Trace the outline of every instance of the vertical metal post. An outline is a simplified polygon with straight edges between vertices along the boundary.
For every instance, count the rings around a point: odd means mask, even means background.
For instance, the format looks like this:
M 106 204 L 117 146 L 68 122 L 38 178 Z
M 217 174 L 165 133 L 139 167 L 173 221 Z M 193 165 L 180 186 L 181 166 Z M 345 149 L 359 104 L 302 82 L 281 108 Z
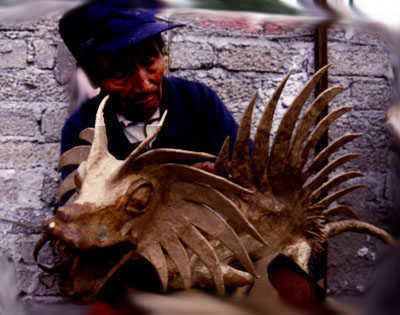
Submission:
M 324 66 L 328 64 L 328 30 L 333 21 L 335 14 L 328 4 L 326 0 L 314 0 L 314 3 L 331 15 L 333 19 L 329 19 L 318 24 L 316 27 L 314 35 L 314 73 Z M 326 275 L 327 271 L 327 243 L 323 244 L 324 252 L 314 255 L 311 262 L 310 271 L 315 278 L 320 279 L 324 288 L 327 288 L 327 279 Z M 316 86 L 315 91 L 315 97 L 328 88 L 328 75 L 326 72 Z M 322 137 L 316 147 L 316 151 L 319 152 L 328 145 L 328 131 Z M 318 121 L 328 114 L 328 109 L 326 109 L 318 119 Z

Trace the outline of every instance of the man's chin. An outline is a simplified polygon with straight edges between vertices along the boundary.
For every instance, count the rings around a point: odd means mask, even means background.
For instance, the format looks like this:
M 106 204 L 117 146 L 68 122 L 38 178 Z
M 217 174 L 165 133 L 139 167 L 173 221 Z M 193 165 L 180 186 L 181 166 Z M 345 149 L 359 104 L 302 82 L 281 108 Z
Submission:
M 124 100 L 120 106 L 120 112 L 127 118 L 133 121 L 146 121 L 150 119 L 154 114 L 159 107 L 159 100 L 154 100 L 143 102 L 136 102 L 128 100 Z

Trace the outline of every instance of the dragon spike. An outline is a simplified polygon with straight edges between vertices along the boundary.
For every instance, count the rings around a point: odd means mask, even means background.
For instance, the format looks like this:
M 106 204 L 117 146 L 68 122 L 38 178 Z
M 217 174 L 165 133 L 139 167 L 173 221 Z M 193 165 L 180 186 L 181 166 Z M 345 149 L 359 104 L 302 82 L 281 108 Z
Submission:
M 351 208 L 346 205 L 337 205 L 339 206 L 323 211 L 323 215 L 326 217 L 339 215 L 340 216 L 344 216 L 349 217 L 353 219 L 357 219 L 358 217 L 357 215 Z
M 331 188 L 335 187 L 348 180 L 355 178 L 365 176 L 360 172 L 356 172 L 352 171 L 354 172 L 349 172 L 341 174 L 331 179 L 310 195 L 309 199 L 313 202 L 318 199 L 322 195 L 328 192 Z
M 156 171 L 159 172 L 161 171 L 174 176 L 179 179 L 183 181 L 192 182 L 196 182 L 202 184 L 208 185 L 209 184 L 218 189 L 231 191 L 239 193 L 250 194 L 254 193 L 252 191 L 234 183 L 224 178 L 196 168 L 191 166 L 169 163 L 171 164 L 165 164 L 159 167 Z
M 236 182 L 240 184 L 245 186 L 249 186 L 251 181 L 250 160 L 249 144 L 252 115 L 254 107 L 258 94 L 256 91 L 245 112 L 241 122 L 239 128 L 233 150 L 231 165 L 231 171 L 232 179 Z
M 304 172 L 302 177 L 305 179 L 309 177 L 312 172 L 313 172 L 323 165 L 329 157 L 341 147 L 345 145 L 347 143 L 361 136 L 362 134 L 355 133 L 353 134 L 346 134 L 340 137 L 330 144 L 325 148 L 315 157 L 307 168 Z
M 108 143 L 104 118 L 104 109 L 106 105 L 109 98 L 109 94 L 103 98 L 100 104 L 96 114 L 94 134 L 93 140 L 88 158 L 89 165 L 90 164 L 103 156 L 108 154 Z
M 91 143 L 93 142 L 94 134 L 94 128 L 87 128 L 83 130 L 79 133 L 79 138 L 89 143 Z
M 289 147 L 295 125 L 302 108 L 303 108 L 304 104 L 321 78 L 327 71 L 331 65 L 326 65 L 315 73 L 309 81 L 308 81 L 303 89 L 294 100 L 286 112 L 280 123 L 271 151 L 271 159 L 269 167 L 272 177 L 273 177 L 283 172 L 288 165 L 288 161 Z
M 192 285 L 191 280 L 191 267 L 189 258 L 185 249 L 181 242 L 177 236 L 172 230 L 165 239 L 161 240 L 161 244 L 168 254 L 168 255 L 174 263 L 178 270 L 178 271 L 182 278 L 185 289 L 190 289 L 191 285 Z
M 302 168 L 307 161 L 311 150 L 315 146 L 322 136 L 328 129 L 333 122 L 347 112 L 353 108 L 349 106 L 345 106 L 338 109 L 330 113 L 321 120 L 313 131 L 309 136 L 303 149 L 301 153 L 301 166 Z
M 225 140 L 218 155 L 217 159 L 214 165 L 214 169 L 216 174 L 221 175 L 219 176 L 227 177 L 230 171 L 230 137 L 228 136 Z
M 332 222 L 325 225 L 324 229 L 324 233 L 327 239 L 347 231 L 352 232 L 364 233 L 368 233 L 376 236 L 386 243 L 390 245 L 396 245 L 396 240 L 384 230 L 377 227 L 371 224 L 362 221 L 356 220 L 344 220 L 336 222 Z
M 333 87 L 326 90 L 319 95 L 311 104 L 302 118 L 299 124 L 295 134 L 293 138 L 290 151 L 292 155 L 291 158 L 291 164 L 294 169 L 301 167 L 301 158 L 300 154 L 302 146 L 306 138 L 308 133 L 313 125 L 317 119 L 323 112 L 325 110 L 332 99 L 345 90 L 345 88 L 341 87 Z
M 318 187 L 325 181 L 327 176 L 334 170 L 338 167 L 360 156 L 358 155 L 360 154 L 348 154 L 338 158 L 331 162 L 327 165 L 319 172 L 303 187 L 304 189 L 309 191 L 314 190 Z
M 236 205 L 236 204 L 220 192 L 211 187 L 207 186 L 201 186 L 191 187 L 187 184 L 185 188 L 188 196 L 191 196 L 186 200 L 193 202 L 208 205 L 212 205 L 213 209 L 224 216 L 227 220 L 237 231 L 242 232 L 242 231 L 247 233 L 260 242 L 265 245 L 269 245 L 266 242 L 256 229 L 248 220 L 242 212 Z
M 59 159 L 58 166 L 57 165 L 58 170 L 59 170 L 66 166 L 73 165 L 77 165 L 86 160 L 89 154 L 91 147 L 88 145 L 79 145 L 81 146 L 76 146 L 69 150 L 63 153 Z
M 362 184 L 358 184 L 360 185 L 356 185 L 339 190 L 327 196 L 320 201 L 313 206 L 324 208 L 328 207 L 332 202 L 353 191 L 358 189 L 365 188 L 366 186 Z
M 248 271 L 254 275 L 256 274 L 254 266 L 242 242 L 236 233 L 232 228 L 220 215 L 210 208 L 200 205 L 191 203 L 191 204 L 185 207 L 185 216 L 187 216 L 194 225 L 214 238 L 220 241 L 233 252 L 239 261 Z
M 138 247 L 138 253 L 151 263 L 156 270 L 160 279 L 164 293 L 168 287 L 168 269 L 165 255 L 164 254 L 159 243 L 154 242 L 150 244 L 147 242 L 146 246 L 142 246 Z
M 182 240 L 200 259 L 206 266 L 214 277 L 214 280 L 217 291 L 221 295 L 225 293 L 225 288 L 224 284 L 223 275 L 220 262 L 218 257 L 214 249 L 207 239 L 206 239 L 196 227 L 192 225 L 190 225 L 182 231 L 179 236 Z
M 203 161 L 208 160 L 215 160 L 215 156 L 211 154 L 200 152 L 182 150 L 178 149 L 161 148 L 159 149 L 154 149 L 146 152 L 142 154 L 137 158 L 133 162 L 131 166 L 133 170 L 137 170 L 142 168 L 147 165 L 171 163 L 176 162 L 182 160 L 199 160 Z
M 61 183 L 58 189 L 56 198 L 57 200 L 58 203 L 66 193 L 76 188 L 75 181 L 75 177 L 77 173 L 77 170 L 75 170 L 69 174 Z
M 257 130 L 255 136 L 252 159 L 252 163 L 253 177 L 257 179 L 260 183 L 262 181 L 262 177 L 265 175 L 266 171 L 267 164 L 269 159 L 269 141 L 273 118 L 276 108 L 277 104 L 279 100 L 283 89 L 291 74 L 291 70 L 282 80 L 278 86 L 273 94 L 264 110 L 263 114 L 258 125 Z

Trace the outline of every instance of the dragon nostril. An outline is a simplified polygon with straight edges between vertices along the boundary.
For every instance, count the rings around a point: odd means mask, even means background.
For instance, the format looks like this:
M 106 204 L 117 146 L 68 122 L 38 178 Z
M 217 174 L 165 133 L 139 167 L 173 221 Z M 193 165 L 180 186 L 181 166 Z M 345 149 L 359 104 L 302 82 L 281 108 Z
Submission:
M 138 188 L 133 192 L 129 198 L 126 208 L 127 211 L 137 214 L 142 213 L 143 211 L 148 205 L 150 201 L 153 190 L 153 189 L 152 185 L 148 184 L 144 184 Z

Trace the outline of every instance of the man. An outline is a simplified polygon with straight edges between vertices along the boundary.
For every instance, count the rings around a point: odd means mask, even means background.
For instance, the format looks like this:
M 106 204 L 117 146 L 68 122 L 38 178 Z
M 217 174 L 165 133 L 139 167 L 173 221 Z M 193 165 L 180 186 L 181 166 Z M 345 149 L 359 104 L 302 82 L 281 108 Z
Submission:
M 127 157 L 134 147 L 155 129 L 163 112 L 168 109 L 166 119 L 159 135 L 152 144 L 152 148 L 167 147 L 207 152 L 216 154 L 227 136 L 231 136 L 232 143 L 236 135 L 237 126 L 231 115 L 216 94 L 206 85 L 177 78 L 164 77 L 164 43 L 160 33 L 180 25 L 163 22 L 156 19 L 152 10 L 136 8 L 131 1 L 110 1 L 93 1 L 68 12 L 60 20 L 59 28 L 62 38 L 76 59 L 79 66 L 83 68 L 93 83 L 101 88 L 100 95 L 82 105 L 67 121 L 62 131 L 62 152 L 82 143 L 78 138 L 79 132 L 88 127 L 93 127 L 97 108 L 102 98 L 108 93 L 111 97 L 105 109 L 105 119 L 110 152 L 120 159 Z M 65 177 L 72 169 L 63 169 L 62 176 Z M 201 168 L 210 168 L 203 164 Z

